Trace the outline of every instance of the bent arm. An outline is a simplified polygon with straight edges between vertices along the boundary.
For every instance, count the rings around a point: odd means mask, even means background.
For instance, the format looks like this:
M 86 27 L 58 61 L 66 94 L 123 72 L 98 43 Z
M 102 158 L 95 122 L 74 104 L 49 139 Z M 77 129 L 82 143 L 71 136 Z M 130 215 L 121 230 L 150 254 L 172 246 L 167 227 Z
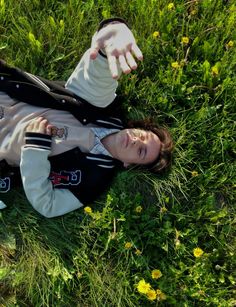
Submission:
M 27 144 L 22 148 L 21 155 L 20 169 L 24 190 L 27 197 L 34 209 L 44 216 L 49 218 L 62 215 L 79 208 L 83 206 L 81 202 L 68 190 L 64 189 L 54 189 L 54 188 L 49 178 L 50 170 L 50 163 L 48 160 L 48 156 L 50 153 L 50 145 L 51 140 L 50 137 L 39 133 L 31 133 L 27 134 L 28 138 Z
M 47 158 L 48 158 L 49 151 L 42 149 L 41 150 L 32 148 L 23 148 L 21 158 L 20 168 L 24 190 L 27 197 L 33 208 L 37 211 L 42 215 L 48 218 L 60 216 L 77 209 L 83 206 L 80 202 L 69 190 L 63 189 L 54 189 L 52 184 L 50 180 L 48 179 L 50 171 L 50 164 Z

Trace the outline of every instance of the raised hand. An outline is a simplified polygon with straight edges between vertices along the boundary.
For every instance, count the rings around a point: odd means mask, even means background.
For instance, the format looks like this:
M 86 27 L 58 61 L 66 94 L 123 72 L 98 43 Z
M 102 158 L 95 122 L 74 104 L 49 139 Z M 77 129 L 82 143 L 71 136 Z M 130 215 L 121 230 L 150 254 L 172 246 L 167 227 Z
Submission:
M 125 24 L 121 23 L 115 24 L 110 24 L 106 26 L 93 36 L 90 54 L 90 59 L 95 59 L 97 56 L 100 49 L 105 52 L 108 60 L 109 67 L 111 74 L 114 79 L 118 78 L 119 74 L 118 70 L 119 66 L 123 73 L 127 74 L 136 69 L 137 65 L 135 58 L 142 61 L 143 56 L 141 51 L 137 45 L 134 36 L 130 30 Z

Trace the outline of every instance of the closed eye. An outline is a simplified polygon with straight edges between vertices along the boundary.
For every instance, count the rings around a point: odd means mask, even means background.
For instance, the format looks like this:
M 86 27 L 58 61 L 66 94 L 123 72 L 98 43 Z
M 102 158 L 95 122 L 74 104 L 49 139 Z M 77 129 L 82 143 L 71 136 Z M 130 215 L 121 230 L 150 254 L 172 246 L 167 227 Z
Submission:
M 139 148 L 139 153 L 138 151 L 139 157 L 143 160 L 144 160 L 146 156 L 146 148 L 141 148 L 143 147 Z

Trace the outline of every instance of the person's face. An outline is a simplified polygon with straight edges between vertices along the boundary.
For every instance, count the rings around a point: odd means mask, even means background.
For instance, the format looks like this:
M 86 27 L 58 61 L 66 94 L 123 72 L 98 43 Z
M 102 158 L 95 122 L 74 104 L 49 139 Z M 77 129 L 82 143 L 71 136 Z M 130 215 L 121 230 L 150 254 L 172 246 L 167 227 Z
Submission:
M 138 164 L 143 165 L 151 163 L 155 161 L 159 154 L 161 144 L 160 140 L 157 135 L 152 132 L 139 129 L 124 129 L 119 132 L 114 134 L 113 157 L 114 157 L 123 162 L 125 167 L 127 167 L 132 164 Z

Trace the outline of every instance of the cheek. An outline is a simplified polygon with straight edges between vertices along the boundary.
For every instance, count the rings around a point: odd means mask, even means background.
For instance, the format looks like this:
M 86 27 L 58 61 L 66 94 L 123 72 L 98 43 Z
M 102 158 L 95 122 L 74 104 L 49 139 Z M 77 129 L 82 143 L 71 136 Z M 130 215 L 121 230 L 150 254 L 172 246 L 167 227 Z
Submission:
M 131 150 L 124 149 L 120 147 L 119 147 L 117 151 L 119 159 L 119 160 L 123 161 L 121 162 L 131 163 L 132 157 L 132 155 Z
M 127 152 L 126 157 L 126 159 L 128 159 L 130 163 L 138 163 L 138 159 L 137 152 L 136 148 L 134 149 L 129 150 L 129 152 Z

